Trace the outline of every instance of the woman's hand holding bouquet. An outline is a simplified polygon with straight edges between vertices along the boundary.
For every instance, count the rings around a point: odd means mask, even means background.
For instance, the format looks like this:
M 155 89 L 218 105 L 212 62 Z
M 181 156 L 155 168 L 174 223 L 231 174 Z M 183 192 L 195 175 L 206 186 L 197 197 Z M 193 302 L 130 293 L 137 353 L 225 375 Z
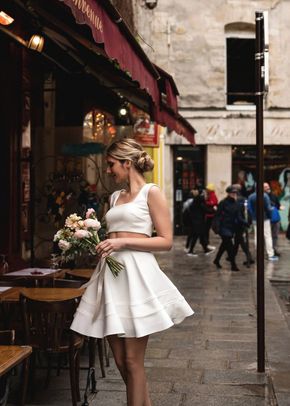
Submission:
M 87 210 L 85 218 L 84 219 L 76 214 L 72 214 L 66 218 L 65 225 L 62 229 L 58 230 L 54 237 L 54 242 L 57 242 L 59 247 L 61 250 L 61 261 L 64 262 L 77 259 L 76 258 L 83 255 L 97 255 L 97 247 L 100 242 L 98 232 L 101 228 L 101 224 L 97 218 L 94 209 L 91 208 Z M 111 256 L 108 255 L 104 258 L 115 278 L 124 267 L 124 266 Z

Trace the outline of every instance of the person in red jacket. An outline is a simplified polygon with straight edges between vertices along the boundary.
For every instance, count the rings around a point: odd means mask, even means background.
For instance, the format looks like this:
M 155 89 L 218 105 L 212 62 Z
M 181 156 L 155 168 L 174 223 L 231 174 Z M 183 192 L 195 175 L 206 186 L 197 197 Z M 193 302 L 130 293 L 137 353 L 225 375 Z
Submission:
M 207 213 L 206 214 L 206 231 L 205 235 L 207 243 L 208 248 L 212 249 L 216 247 L 214 247 L 209 245 L 209 237 L 212 221 L 214 216 L 217 209 L 218 201 L 217 197 L 215 193 L 215 186 L 213 183 L 209 183 L 206 187 L 206 198 L 205 202 L 208 209 Z

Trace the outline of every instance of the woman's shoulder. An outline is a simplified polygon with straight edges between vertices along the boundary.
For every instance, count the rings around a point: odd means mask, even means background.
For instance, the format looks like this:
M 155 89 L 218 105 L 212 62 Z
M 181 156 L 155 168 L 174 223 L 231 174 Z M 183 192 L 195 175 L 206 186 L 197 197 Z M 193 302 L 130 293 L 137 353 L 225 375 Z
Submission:
M 116 200 L 119 196 L 123 189 L 119 190 L 112 192 L 111 196 L 110 194 L 110 200 L 109 198 L 110 203 L 110 207 L 112 207 L 114 204 Z
M 146 183 L 143 188 L 143 194 L 148 201 L 149 195 L 154 197 L 160 195 L 161 193 L 161 191 L 158 185 L 154 183 Z

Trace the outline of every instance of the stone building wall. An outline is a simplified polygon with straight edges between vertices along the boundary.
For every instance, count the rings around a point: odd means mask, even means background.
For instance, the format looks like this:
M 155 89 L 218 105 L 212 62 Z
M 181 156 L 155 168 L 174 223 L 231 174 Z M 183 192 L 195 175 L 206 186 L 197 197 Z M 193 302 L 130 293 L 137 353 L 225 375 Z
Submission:
M 204 2 L 193 0 L 181 2 L 174 0 L 161 0 L 154 10 L 146 10 L 141 6 L 142 2 L 136 3 L 135 20 L 138 31 L 150 46 L 140 41 L 152 59 L 173 75 L 181 94 L 180 99 L 180 107 L 185 108 L 225 108 L 225 71 L 226 67 L 225 52 L 225 26 L 230 23 L 241 22 L 255 24 L 255 10 L 269 10 L 270 58 L 270 91 L 267 102 L 268 108 L 290 108 L 290 100 L 288 92 L 290 81 L 290 44 L 289 40 L 290 28 L 288 21 L 290 10 L 290 2 L 286 0 L 263 0 L 259 1 L 247 0 L 208 0 Z
M 136 33 L 134 22 L 134 5 L 133 7 L 134 0 L 112 0 L 112 3 L 117 10 L 118 10 L 129 27 L 134 34 Z
M 281 145 L 290 146 L 290 98 L 289 94 L 290 82 L 290 27 L 289 22 L 290 0 L 193 0 L 180 2 L 176 0 L 159 0 L 157 7 L 153 10 L 145 9 L 143 1 L 136 1 L 134 5 L 135 24 L 140 37 L 140 42 L 151 59 L 173 76 L 180 93 L 179 102 L 180 112 L 193 126 L 197 131 L 196 138 L 196 145 L 205 145 L 206 150 L 204 168 L 205 182 L 214 182 L 221 198 L 226 185 L 233 181 L 234 171 L 233 152 L 236 146 L 255 146 L 256 140 L 255 106 L 239 107 L 226 106 L 226 28 L 231 24 L 237 24 L 241 27 L 251 27 L 252 37 L 254 37 L 255 20 L 255 11 L 268 10 L 269 14 L 269 91 L 265 100 L 264 127 L 265 145 L 277 146 Z M 169 149 L 178 145 L 189 143 L 184 139 L 172 133 L 167 136 L 165 141 Z M 278 179 L 279 166 L 273 179 Z M 290 167 L 290 160 L 285 161 L 285 166 Z M 173 180 L 169 187 L 174 188 Z

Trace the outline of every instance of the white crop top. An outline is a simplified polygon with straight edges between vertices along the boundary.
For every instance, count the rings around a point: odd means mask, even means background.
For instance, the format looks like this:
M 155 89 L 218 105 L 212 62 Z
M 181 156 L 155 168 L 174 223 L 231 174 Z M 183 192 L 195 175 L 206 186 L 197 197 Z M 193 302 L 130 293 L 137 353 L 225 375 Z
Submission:
M 148 183 L 143 186 L 133 201 L 117 205 L 116 204 L 122 190 L 116 191 L 111 195 L 110 204 L 110 208 L 106 214 L 105 217 L 108 233 L 115 232 L 131 232 L 144 234 L 150 236 L 152 235 L 153 227 L 152 220 L 149 212 L 149 208 L 147 203 L 148 193 L 152 186 L 158 186 L 152 183 Z

